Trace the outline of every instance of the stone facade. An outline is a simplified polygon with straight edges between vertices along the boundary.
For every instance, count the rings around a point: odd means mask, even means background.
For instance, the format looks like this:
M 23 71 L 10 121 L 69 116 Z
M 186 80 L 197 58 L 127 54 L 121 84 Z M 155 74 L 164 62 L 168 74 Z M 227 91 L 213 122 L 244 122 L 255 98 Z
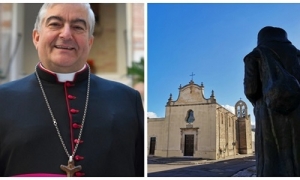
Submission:
M 241 143 L 237 141 L 242 138 L 247 138 L 243 136 L 243 132 L 251 132 L 251 125 L 249 126 L 242 127 L 243 123 L 236 123 L 245 120 L 250 123 L 250 119 L 244 118 L 239 121 L 237 116 L 217 103 L 213 90 L 209 98 L 204 98 L 204 84 L 199 85 L 190 80 L 189 84 L 179 88 L 179 95 L 177 100 L 173 101 L 172 96 L 167 100 L 165 118 L 148 118 L 148 154 L 151 155 L 166 157 L 175 157 L 190 156 L 199 157 L 207 159 L 220 159 L 234 156 L 238 153 L 253 153 L 247 150 L 251 147 L 251 135 L 248 144 L 248 139 L 242 140 Z M 237 137 L 237 132 L 241 133 Z M 238 147 L 243 144 L 242 148 Z M 239 130 L 241 127 L 243 131 Z

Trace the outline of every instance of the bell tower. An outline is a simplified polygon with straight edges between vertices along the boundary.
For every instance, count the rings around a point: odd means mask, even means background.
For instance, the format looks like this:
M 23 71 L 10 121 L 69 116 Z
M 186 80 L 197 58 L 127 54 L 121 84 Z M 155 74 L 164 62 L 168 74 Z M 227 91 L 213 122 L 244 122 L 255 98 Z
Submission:
M 248 115 L 248 110 L 247 106 L 245 102 L 241 100 L 240 100 L 236 103 L 235 108 L 235 110 L 237 118 L 236 125 L 236 134 L 238 154 L 248 154 L 252 153 L 252 145 L 251 126 L 251 122 L 250 115 Z

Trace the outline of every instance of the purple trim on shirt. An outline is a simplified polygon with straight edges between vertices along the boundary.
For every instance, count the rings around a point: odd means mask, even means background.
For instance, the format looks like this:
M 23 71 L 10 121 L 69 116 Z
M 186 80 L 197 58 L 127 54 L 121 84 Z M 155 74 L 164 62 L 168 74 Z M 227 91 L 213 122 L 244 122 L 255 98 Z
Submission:
M 60 174 L 55 174 L 41 173 L 32 173 L 30 174 L 23 174 L 12 176 L 13 177 L 66 177 L 66 175 Z

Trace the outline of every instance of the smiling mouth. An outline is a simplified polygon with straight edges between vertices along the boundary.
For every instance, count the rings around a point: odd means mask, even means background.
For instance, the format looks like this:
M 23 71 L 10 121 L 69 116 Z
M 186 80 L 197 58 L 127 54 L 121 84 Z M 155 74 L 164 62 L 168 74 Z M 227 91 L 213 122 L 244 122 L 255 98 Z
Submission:
M 75 49 L 75 48 L 67 46 L 55 45 L 54 47 L 58 49 L 72 50 Z

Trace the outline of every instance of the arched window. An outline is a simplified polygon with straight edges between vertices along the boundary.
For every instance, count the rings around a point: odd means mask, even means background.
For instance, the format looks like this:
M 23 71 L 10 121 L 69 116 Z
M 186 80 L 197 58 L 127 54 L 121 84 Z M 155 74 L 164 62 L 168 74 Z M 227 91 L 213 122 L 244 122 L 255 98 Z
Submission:
M 187 115 L 186 122 L 190 124 L 194 122 L 195 121 L 194 114 L 193 110 L 189 109 L 191 110 L 188 110 Z
M 237 117 L 240 118 L 244 118 L 246 117 L 248 112 L 247 111 L 247 106 L 245 102 L 241 100 L 237 102 L 235 106 L 236 114 Z
M 241 110 L 240 106 L 237 106 L 237 117 L 240 117 Z

